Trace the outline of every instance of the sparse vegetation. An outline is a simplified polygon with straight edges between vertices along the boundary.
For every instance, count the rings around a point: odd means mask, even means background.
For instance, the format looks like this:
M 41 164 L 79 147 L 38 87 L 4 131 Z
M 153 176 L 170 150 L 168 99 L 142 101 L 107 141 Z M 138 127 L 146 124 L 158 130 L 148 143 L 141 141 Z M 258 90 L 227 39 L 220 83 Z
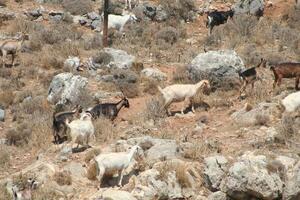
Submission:
M 86 153 L 85 156 L 84 161 L 87 163 L 89 163 L 93 158 L 101 153 L 101 149 L 96 148 L 98 149 L 93 149 Z
M 161 41 L 162 40 L 167 43 L 173 44 L 178 41 L 179 34 L 175 28 L 171 27 L 167 27 L 165 28 L 164 28 L 157 32 L 155 38 L 156 36 L 157 43 L 160 43 Z
M 26 144 L 28 144 L 29 140 L 31 136 L 31 131 L 32 131 L 28 126 L 27 124 L 23 123 L 21 124 L 20 124 L 15 128 L 13 128 L 7 131 L 6 135 L 6 139 L 7 139 L 9 145 L 14 145 L 18 146 Z
M 166 111 L 163 107 L 163 99 L 161 98 L 153 98 L 149 100 L 148 100 L 146 104 L 146 110 L 144 111 L 145 119 L 148 120 L 152 119 L 152 120 L 156 121 L 166 116 Z
M 84 0 L 63 0 L 62 4 L 64 9 L 74 15 L 81 15 L 86 14 L 93 11 L 93 5 L 91 1 L 89 0 L 88 1 Z
M 4 168 L 9 166 L 10 162 L 10 155 L 9 151 L 5 148 L 4 147 L 0 147 L 0 169 L 4 169 Z M 1 192 L 1 188 L 0 190 Z
M 60 171 L 62 172 L 57 172 L 54 174 L 54 178 L 55 182 L 59 183 L 57 184 L 61 186 L 66 185 L 71 185 L 72 183 L 72 179 L 69 171 Z

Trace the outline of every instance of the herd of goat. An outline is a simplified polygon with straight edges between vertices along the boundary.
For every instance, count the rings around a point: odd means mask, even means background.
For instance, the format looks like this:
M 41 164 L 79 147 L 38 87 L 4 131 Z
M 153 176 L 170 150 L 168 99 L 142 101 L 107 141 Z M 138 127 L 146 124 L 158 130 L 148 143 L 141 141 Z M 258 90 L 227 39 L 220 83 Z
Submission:
M 55 112 L 53 115 L 53 135 L 55 144 L 59 144 L 65 141 L 67 137 L 67 130 L 70 129 L 71 148 L 77 143 L 77 148 L 81 145 L 89 148 L 89 141 L 95 138 L 95 130 L 93 121 L 102 116 L 114 121 L 122 107 L 129 108 L 129 100 L 124 96 L 118 103 L 100 103 L 92 107 L 85 109 L 78 105 L 71 111 Z M 267 64 L 274 75 L 273 88 L 280 85 L 283 78 L 296 78 L 295 85 L 295 89 L 299 91 L 300 67 L 300 63 L 290 62 L 275 64 L 268 64 L 263 58 L 257 66 L 237 72 L 242 82 L 239 95 L 241 97 L 247 86 L 251 85 L 253 90 L 256 80 L 262 80 L 257 70 L 259 68 L 266 68 Z M 129 165 L 133 158 L 141 155 L 143 151 L 139 145 L 134 145 L 128 152 L 110 153 L 104 153 L 97 156 L 93 159 L 96 166 L 97 178 L 101 184 L 103 176 L 108 173 L 118 172 L 119 176 L 118 185 L 121 185 L 124 171 Z M 187 101 L 191 104 L 192 112 L 195 112 L 194 105 L 194 98 L 199 92 L 203 92 L 210 89 L 210 84 L 208 80 L 202 80 L 195 84 L 175 84 L 163 88 L 157 87 L 164 101 L 163 107 L 170 116 L 168 108 L 172 102 L 177 102 Z M 0 41 L 0 51 L 2 55 L 2 66 L 4 67 L 8 55 L 12 55 L 12 68 L 15 64 L 15 59 L 17 52 L 21 50 L 25 40 L 28 39 L 28 35 L 23 33 L 18 40 L 11 39 Z M 207 21 L 206 25 L 210 34 L 214 27 L 221 24 L 226 23 L 228 19 L 233 17 L 234 11 L 231 10 L 227 11 L 214 11 L 207 13 Z M 296 92 L 289 95 L 282 100 L 282 104 L 287 112 L 295 111 L 300 105 L 300 92 Z M 26 190 L 20 192 L 17 188 L 12 187 L 14 199 L 27 199 L 23 196 L 30 196 L 31 194 Z M 126 0 L 126 4 L 131 9 L 131 0 Z M 30 180 L 29 183 L 31 188 L 37 184 Z M 181 113 L 183 114 L 185 106 L 182 106 Z M 258 12 L 256 16 L 261 16 L 262 12 Z M 126 21 L 132 16 L 128 15 Z M 114 21 L 113 19 L 108 21 Z

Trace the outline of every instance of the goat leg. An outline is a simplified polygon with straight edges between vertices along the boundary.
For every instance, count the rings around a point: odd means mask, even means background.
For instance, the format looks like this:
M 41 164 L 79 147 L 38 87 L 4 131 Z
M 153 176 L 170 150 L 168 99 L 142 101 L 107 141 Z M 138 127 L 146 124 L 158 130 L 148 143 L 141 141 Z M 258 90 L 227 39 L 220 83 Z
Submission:
M 12 52 L 12 64 L 11 64 L 13 68 L 14 66 L 15 56 Z
M 123 173 L 123 169 L 121 170 L 119 170 L 118 174 L 119 172 L 119 179 L 118 186 L 121 187 L 122 185 Z

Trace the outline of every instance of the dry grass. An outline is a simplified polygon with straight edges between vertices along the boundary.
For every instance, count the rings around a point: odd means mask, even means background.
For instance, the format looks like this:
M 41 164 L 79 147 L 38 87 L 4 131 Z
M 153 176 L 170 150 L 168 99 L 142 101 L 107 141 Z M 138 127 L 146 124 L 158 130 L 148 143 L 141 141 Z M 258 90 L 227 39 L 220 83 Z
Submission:
M 13 92 L 14 91 L 9 91 L 11 90 L 0 93 L 0 105 L 6 107 L 10 106 L 13 103 L 15 96 Z
M 187 188 L 187 187 L 191 187 L 191 184 L 187 175 L 187 168 L 186 164 L 180 164 L 175 168 L 176 176 L 177 180 L 181 186 Z
M 165 9 L 169 15 L 177 19 L 192 20 L 191 15 L 191 11 L 195 11 L 196 9 L 195 1 L 193 0 L 187 0 L 175 1 L 175 2 L 172 0 L 160 0 L 160 3 Z
M 93 5 L 91 1 L 81 0 L 63 0 L 63 2 L 62 4 L 64 9 L 74 15 L 82 15 L 93 11 Z
M 157 44 L 161 43 L 161 41 L 163 41 L 172 45 L 172 44 L 176 43 L 179 37 L 179 34 L 177 30 L 175 29 L 177 28 L 171 27 L 165 27 L 163 28 L 156 33 L 155 37 L 157 41 Z
M 256 121 L 256 125 L 263 126 L 263 125 L 267 125 L 269 123 L 270 119 L 269 115 L 268 115 L 264 113 L 260 113 L 255 116 Z
M 72 179 L 69 171 L 63 171 L 59 172 L 56 172 L 53 177 L 56 183 L 57 181 L 58 185 L 62 186 L 65 185 L 71 185 L 72 183 Z
M 11 196 L 8 192 L 5 186 L 6 185 L 0 185 L 0 200 L 6 200 L 11 199 Z
M 33 199 L 42 200 L 51 200 L 49 199 L 53 200 L 58 199 L 62 196 L 59 195 L 54 191 L 50 189 L 45 187 L 42 187 L 38 189 L 39 190 L 34 191 L 33 195 Z
M 7 149 L 8 148 L 5 148 L 1 146 L 0 149 L 0 169 L 4 169 L 10 165 L 10 155 Z
M 7 140 L 9 145 L 21 146 L 27 144 L 28 144 L 29 141 L 32 133 L 30 132 L 32 131 L 30 127 L 28 127 L 28 125 L 24 123 L 20 124 L 18 124 L 16 128 L 11 129 L 7 131 L 5 137 Z
M 177 70 L 173 73 L 172 82 L 175 84 L 186 84 L 191 83 L 191 80 L 189 79 L 188 70 L 187 72 L 187 67 L 185 66 L 179 66 L 175 69 Z
M 0 6 L 5 6 L 3 7 L 7 6 L 7 0 L 0 0 Z
M 111 55 L 103 51 L 98 52 L 96 55 L 93 56 L 93 62 L 97 63 L 95 64 L 100 64 L 101 66 L 105 66 L 110 63 L 113 59 Z

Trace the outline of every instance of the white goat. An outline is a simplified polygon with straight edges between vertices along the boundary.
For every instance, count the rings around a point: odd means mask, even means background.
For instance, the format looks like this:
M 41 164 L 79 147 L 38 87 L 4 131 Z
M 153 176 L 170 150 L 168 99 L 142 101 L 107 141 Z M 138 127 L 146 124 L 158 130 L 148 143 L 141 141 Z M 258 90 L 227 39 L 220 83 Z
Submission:
M 178 102 L 185 101 L 189 100 L 192 105 L 192 112 L 195 112 L 194 107 L 194 99 L 193 99 L 200 89 L 209 89 L 210 85 L 208 80 L 203 80 L 195 84 L 177 84 L 169 86 L 165 87 L 167 88 L 162 89 L 158 86 L 159 91 L 162 93 L 164 100 L 164 107 L 169 115 L 171 114 L 168 110 L 169 105 L 174 102 Z M 184 110 L 184 105 L 181 110 L 182 115 Z
M 132 21 L 136 21 L 137 19 L 137 18 L 134 14 L 130 13 L 124 12 L 122 16 L 121 15 L 117 15 L 109 14 L 108 17 L 108 29 L 111 28 L 113 28 L 120 31 L 121 32 L 123 32 L 124 27 L 127 22 Z
M 92 117 L 90 113 L 84 113 L 81 117 L 80 119 L 75 120 L 70 123 L 69 122 L 67 118 L 66 120 L 66 124 L 70 129 L 71 142 L 71 146 L 73 149 L 73 146 L 76 142 L 77 144 L 77 148 L 81 145 L 89 146 L 89 141 L 90 137 L 93 137 L 95 140 L 94 127 L 92 121 Z
M 19 41 L 11 39 L 5 40 L 2 43 L 1 41 L 0 50 L 2 54 L 2 64 L 3 68 L 5 65 L 5 61 L 8 54 L 11 54 L 12 56 L 12 66 L 13 68 L 15 64 L 14 62 L 17 52 L 21 50 L 22 47 L 25 40 L 28 39 L 28 35 L 22 33 L 21 37 Z
M 128 153 L 124 152 L 113 153 L 101 154 L 94 158 L 96 164 L 97 170 L 97 178 L 101 184 L 102 179 L 105 174 L 113 174 L 118 171 L 119 179 L 118 186 L 121 186 L 124 173 L 124 170 L 128 167 L 132 160 L 135 155 L 139 155 L 143 152 L 141 147 L 137 145 L 136 145 L 132 147 Z
M 296 111 L 296 109 L 300 107 L 300 91 L 293 93 L 290 94 L 281 101 L 282 105 L 283 105 L 286 112 L 292 112 Z
M 13 196 L 13 200 L 31 200 L 32 198 L 32 190 L 37 188 L 38 182 L 36 182 L 36 181 L 32 179 L 28 179 L 28 188 L 25 189 L 20 191 L 18 187 L 19 186 L 13 185 L 12 190 Z

